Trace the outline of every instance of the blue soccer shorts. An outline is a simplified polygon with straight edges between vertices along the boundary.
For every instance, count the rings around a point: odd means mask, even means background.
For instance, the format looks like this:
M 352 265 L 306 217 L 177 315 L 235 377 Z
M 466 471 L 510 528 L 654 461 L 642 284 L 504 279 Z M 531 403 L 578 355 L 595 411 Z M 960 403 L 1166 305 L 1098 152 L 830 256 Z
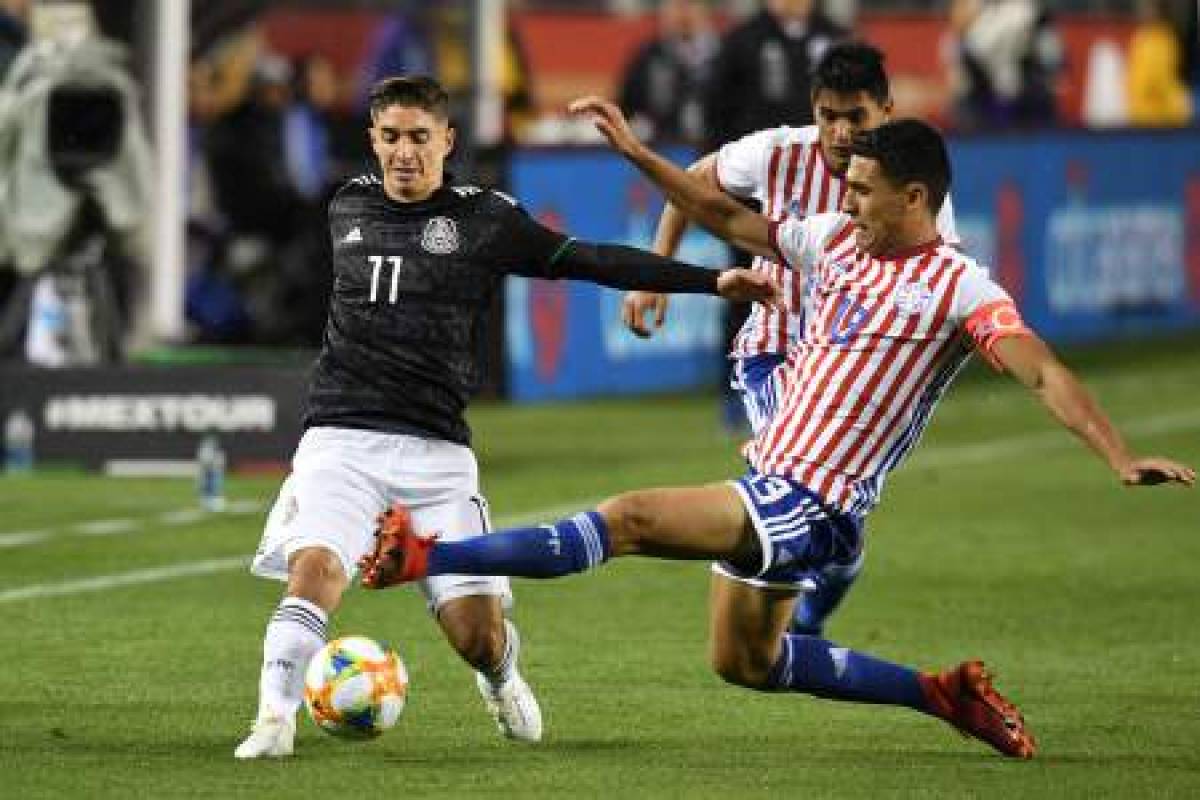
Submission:
M 762 557 L 759 564 L 737 564 L 722 562 L 713 565 L 713 571 L 728 578 L 762 588 L 801 591 L 810 591 L 815 588 L 814 574 L 842 571 L 860 561 L 865 541 L 864 518 L 832 509 L 818 496 L 802 485 L 783 477 L 759 474 L 752 469 L 731 484 L 740 496 L 759 539 Z

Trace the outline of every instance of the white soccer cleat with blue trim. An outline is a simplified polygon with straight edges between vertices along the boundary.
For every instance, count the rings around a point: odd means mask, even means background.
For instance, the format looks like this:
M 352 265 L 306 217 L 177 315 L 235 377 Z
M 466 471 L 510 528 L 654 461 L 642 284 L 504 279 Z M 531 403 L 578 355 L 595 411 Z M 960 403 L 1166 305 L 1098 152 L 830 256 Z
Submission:
M 235 750 L 235 758 L 242 760 L 270 757 L 285 757 L 293 755 L 295 728 L 295 721 L 279 716 L 261 717 L 254 722 L 251 733 Z
M 495 720 L 500 731 L 506 738 L 526 742 L 538 742 L 542 737 L 543 728 L 540 707 L 530 687 L 518 673 L 514 673 L 510 679 L 499 687 L 493 687 L 482 674 L 476 673 L 477 686 L 489 712 Z

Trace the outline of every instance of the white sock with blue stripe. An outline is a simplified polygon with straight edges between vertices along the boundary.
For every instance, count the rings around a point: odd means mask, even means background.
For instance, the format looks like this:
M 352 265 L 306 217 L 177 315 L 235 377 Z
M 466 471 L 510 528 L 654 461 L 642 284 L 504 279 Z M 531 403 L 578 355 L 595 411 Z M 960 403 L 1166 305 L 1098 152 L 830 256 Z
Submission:
M 275 611 L 267 627 L 263 644 L 263 662 L 260 679 L 259 717 L 278 716 L 289 718 L 296 713 L 303 699 L 304 674 L 313 655 L 325 644 L 328 616 L 324 610 L 310 601 L 297 597 L 285 597 Z
M 504 651 L 499 662 L 488 669 L 481 669 L 480 672 L 493 688 L 499 688 L 510 679 L 515 672 L 520 653 L 521 643 L 519 633 L 510 620 L 504 619 L 504 626 L 506 638 Z

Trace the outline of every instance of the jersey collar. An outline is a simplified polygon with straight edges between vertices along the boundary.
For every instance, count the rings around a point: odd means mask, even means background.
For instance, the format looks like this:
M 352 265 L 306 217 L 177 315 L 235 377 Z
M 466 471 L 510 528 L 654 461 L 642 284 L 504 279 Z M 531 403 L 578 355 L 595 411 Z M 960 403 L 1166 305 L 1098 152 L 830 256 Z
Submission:
M 404 214 L 417 216 L 443 210 L 461 201 L 461 197 L 450 189 L 451 181 L 447 180 L 428 197 L 421 201 L 409 202 L 397 201 L 389 196 L 381 183 L 379 187 L 380 193 L 391 210 Z
M 931 240 L 921 244 L 890 252 L 877 257 L 879 261 L 895 261 L 906 260 L 913 257 L 932 253 L 942 246 L 943 240 L 941 236 L 937 235 Z

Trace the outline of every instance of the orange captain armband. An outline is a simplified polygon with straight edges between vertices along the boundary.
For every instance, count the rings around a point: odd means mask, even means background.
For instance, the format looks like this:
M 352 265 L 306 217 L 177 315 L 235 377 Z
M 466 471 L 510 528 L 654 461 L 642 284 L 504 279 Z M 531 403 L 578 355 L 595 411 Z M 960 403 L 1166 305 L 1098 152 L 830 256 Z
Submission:
M 1003 371 L 1003 367 L 993 353 L 993 346 L 1000 339 L 1011 336 L 1031 336 L 1032 332 L 1026 325 L 1015 305 L 1011 300 L 1006 299 L 988 303 L 978 308 L 966 319 L 963 327 L 978 351 L 992 367 L 998 371 Z

